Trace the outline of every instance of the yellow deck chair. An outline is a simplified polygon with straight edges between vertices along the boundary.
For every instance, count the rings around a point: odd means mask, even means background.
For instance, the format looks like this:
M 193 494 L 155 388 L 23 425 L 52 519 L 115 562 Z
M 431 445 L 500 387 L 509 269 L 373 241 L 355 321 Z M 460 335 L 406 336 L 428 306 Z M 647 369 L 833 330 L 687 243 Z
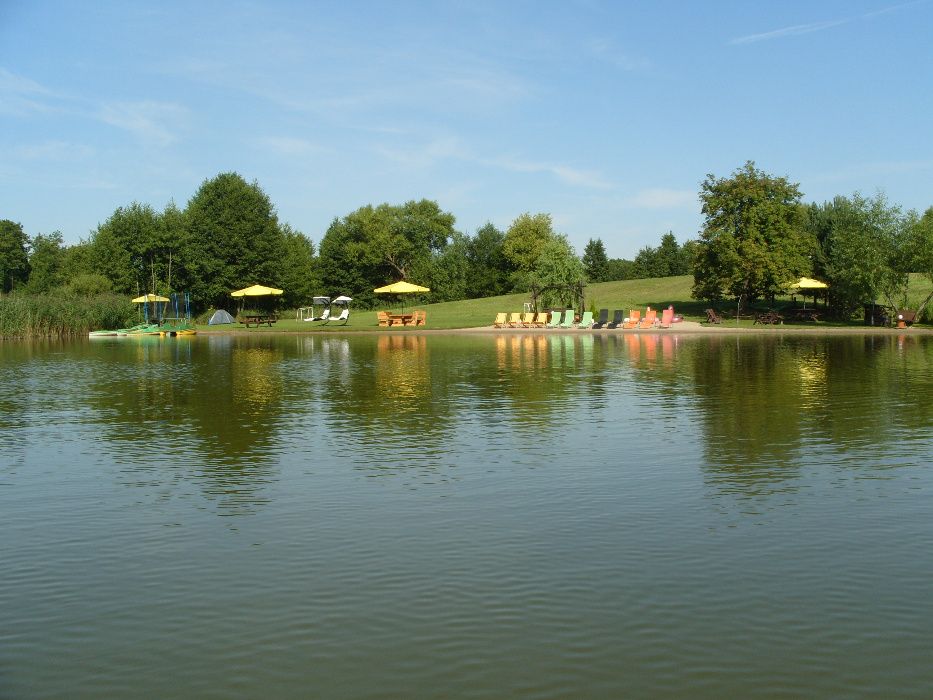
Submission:
M 507 323 L 507 313 L 497 313 L 495 319 L 494 324 L 493 324 L 495 328 L 500 328 L 504 327 Z
M 527 328 L 534 327 L 535 314 L 532 312 L 525 312 L 522 317 L 522 325 Z
M 511 327 L 522 327 L 522 315 L 520 312 L 510 313 L 508 324 Z

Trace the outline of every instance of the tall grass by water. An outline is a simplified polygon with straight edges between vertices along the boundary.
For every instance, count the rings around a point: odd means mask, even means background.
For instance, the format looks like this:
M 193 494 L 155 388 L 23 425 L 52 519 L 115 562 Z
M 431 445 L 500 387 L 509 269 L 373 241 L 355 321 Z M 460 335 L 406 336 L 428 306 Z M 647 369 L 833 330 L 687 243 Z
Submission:
M 41 338 L 85 335 L 92 330 L 124 327 L 134 318 L 135 312 L 126 297 L 110 294 L 80 297 L 57 294 L 29 295 L 12 294 L 0 298 L 0 338 Z

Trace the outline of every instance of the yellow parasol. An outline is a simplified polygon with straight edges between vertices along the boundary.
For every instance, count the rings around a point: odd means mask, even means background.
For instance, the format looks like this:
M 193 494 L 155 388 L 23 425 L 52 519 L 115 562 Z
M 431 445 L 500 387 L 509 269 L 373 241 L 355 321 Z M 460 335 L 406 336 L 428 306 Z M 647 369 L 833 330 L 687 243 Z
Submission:
M 138 303 L 161 302 L 169 302 L 170 299 L 150 293 L 136 298 L 132 299 L 132 303 Z
M 417 285 L 404 281 L 400 281 L 372 290 L 376 293 L 389 293 L 402 294 L 409 293 L 430 292 L 429 288 Z
M 385 293 L 396 294 L 409 294 L 425 292 L 430 292 L 429 288 L 413 284 L 403 280 L 378 288 L 374 289 L 374 293 L 381 294 Z M 402 308 L 405 308 L 403 303 Z
M 252 285 L 252 286 L 232 292 L 230 296 L 237 298 L 252 296 L 260 296 L 279 295 L 283 294 L 283 290 L 264 286 L 262 285 Z
M 810 278 L 802 277 L 796 282 L 788 286 L 792 289 L 805 290 L 826 289 L 829 287 L 826 283 Z
M 804 294 L 808 293 L 812 293 L 814 298 L 814 304 L 816 304 L 816 291 L 819 290 L 828 289 L 828 285 L 825 283 L 811 278 L 801 277 L 798 281 L 789 285 L 790 289 L 799 291 Z M 804 308 L 806 308 L 806 296 L 804 296 Z

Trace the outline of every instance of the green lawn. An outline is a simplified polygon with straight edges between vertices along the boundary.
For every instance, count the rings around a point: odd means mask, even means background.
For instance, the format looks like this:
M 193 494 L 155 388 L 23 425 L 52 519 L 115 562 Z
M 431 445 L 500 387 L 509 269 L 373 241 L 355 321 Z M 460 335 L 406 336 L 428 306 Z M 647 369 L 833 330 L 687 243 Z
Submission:
M 687 320 L 706 321 L 705 309 L 711 305 L 707 302 L 690 299 L 693 276 L 644 279 L 589 284 L 585 290 L 586 310 L 592 305 L 596 308 L 623 309 L 626 316 L 631 308 L 644 310 L 647 305 L 660 310 L 673 303 L 675 311 Z M 424 309 L 427 313 L 427 329 L 446 329 L 491 326 L 497 313 L 522 311 L 524 302 L 530 301 L 530 295 L 523 293 L 495 297 L 431 304 L 419 304 L 414 298 L 405 302 L 407 308 Z M 350 332 L 379 330 L 375 310 L 354 310 L 351 305 L 350 322 L 346 325 L 303 322 L 294 320 L 294 310 L 283 312 L 282 319 L 271 328 L 263 326 L 259 331 L 293 331 L 338 330 Z M 911 279 L 911 302 L 915 307 L 931 288 L 931 283 L 917 275 Z M 713 305 L 720 311 L 734 307 L 727 301 Z M 777 307 L 790 303 L 790 297 L 777 299 Z M 752 320 L 743 319 L 737 325 L 752 326 Z M 852 325 L 847 323 L 827 322 L 826 325 Z M 227 327 L 210 327 L 210 331 L 234 328 Z M 729 325 L 736 325 L 733 309 Z M 391 330 L 416 330 L 395 327 Z M 208 326 L 203 324 L 198 327 L 207 331 Z

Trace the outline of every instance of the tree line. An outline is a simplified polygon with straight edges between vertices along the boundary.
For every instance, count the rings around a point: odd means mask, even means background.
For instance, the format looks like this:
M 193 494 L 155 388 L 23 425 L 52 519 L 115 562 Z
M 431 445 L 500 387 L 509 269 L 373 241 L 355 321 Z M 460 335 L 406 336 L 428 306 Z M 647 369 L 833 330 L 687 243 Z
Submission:
M 182 210 L 171 202 L 160 211 L 138 201 L 117 209 L 86 238 L 75 245 L 65 245 L 59 232 L 28 237 L 20 223 L 0 220 L 0 291 L 39 294 L 53 292 L 82 296 L 111 292 L 122 296 L 188 290 L 197 310 L 230 306 L 230 291 L 256 283 L 285 289 L 282 302 L 292 307 L 308 303 L 312 296 L 346 294 L 366 308 L 382 302 L 372 289 L 402 278 L 432 289 L 426 301 L 449 301 L 528 291 L 541 305 L 580 305 L 585 283 L 693 274 L 693 297 L 713 302 L 728 299 L 745 305 L 788 292 L 793 281 L 807 275 L 829 283 L 828 305 L 837 316 L 847 318 L 865 302 L 879 300 L 896 309 L 907 306 L 910 272 L 923 273 L 933 282 L 933 206 L 922 215 L 890 204 L 883 195 L 836 197 L 832 202 L 804 204 L 798 185 L 760 170 L 750 161 L 726 178 L 708 175 L 698 192 L 704 219 L 699 239 L 679 244 L 671 231 L 663 234 L 657 247 L 644 246 L 632 260 L 609 258 L 601 238 L 590 239 L 579 258 L 566 236 L 556 231 L 549 213 L 522 213 L 503 231 L 488 222 L 471 236 L 455 229 L 455 216 L 430 200 L 364 206 L 332 221 L 316 247 L 305 234 L 280 221 L 267 194 L 232 171 L 204 181 Z
M 839 318 L 848 318 L 868 302 L 903 310 L 911 302 L 910 273 L 919 273 L 933 283 L 933 206 L 922 215 L 890 203 L 882 193 L 867 197 L 855 192 L 851 197 L 837 196 L 831 202 L 804 204 L 798 183 L 763 172 L 750 160 L 729 177 L 719 179 L 710 173 L 699 191 L 704 222 L 694 259 L 693 298 L 713 301 L 725 299 L 736 300 L 741 307 L 758 300 L 773 302 L 775 295 L 788 293 L 791 284 L 802 276 L 813 277 L 828 284 L 827 294 L 830 311 Z M 919 318 L 933 296 L 931 291 L 916 307 Z
M 259 185 L 231 172 L 204 181 L 183 210 L 171 202 L 160 211 L 139 201 L 118 208 L 85 239 L 67 246 L 59 232 L 29 237 L 21 225 L 10 220 L 0 220 L 0 291 L 32 294 L 57 293 L 85 296 L 109 292 L 132 296 L 188 290 L 198 310 L 231 305 L 230 291 L 256 283 L 282 288 L 285 306 L 306 305 L 313 295 L 348 295 L 364 307 L 381 303 L 372 289 L 403 278 L 431 288 L 428 301 L 449 301 L 531 290 L 545 304 L 576 304 L 584 282 L 687 273 L 685 265 L 665 266 L 671 251 L 681 251 L 672 234 L 666 234 L 658 249 L 645 248 L 634 261 L 607 259 L 601 239 L 591 240 L 581 261 L 566 236 L 555 230 L 549 213 L 522 214 L 503 232 L 489 222 L 470 236 L 455 229 L 455 216 L 430 200 L 364 206 L 332 222 L 317 246 L 303 233 L 280 221 L 270 200 Z

